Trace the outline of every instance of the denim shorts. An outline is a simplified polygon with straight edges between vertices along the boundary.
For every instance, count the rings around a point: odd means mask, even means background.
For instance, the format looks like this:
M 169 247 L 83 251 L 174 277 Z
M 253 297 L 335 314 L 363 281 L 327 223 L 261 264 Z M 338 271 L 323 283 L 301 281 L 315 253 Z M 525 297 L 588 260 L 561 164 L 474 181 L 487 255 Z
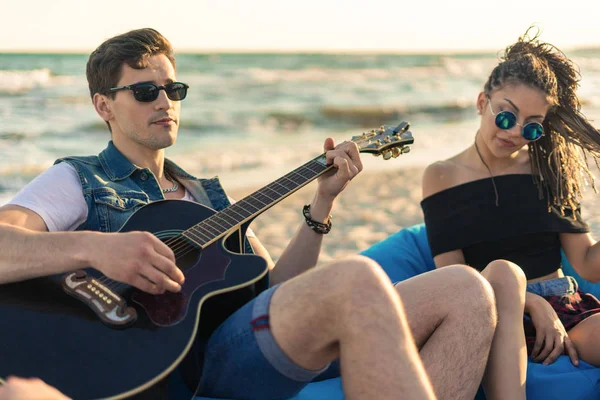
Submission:
M 272 296 L 278 286 L 274 286 L 261 294 L 238 310 L 219 326 L 211 336 L 206 347 L 199 396 L 235 399 L 256 399 L 265 400 L 286 399 L 294 396 L 311 381 L 325 379 L 339 375 L 339 362 L 334 362 L 319 370 L 308 370 L 297 365 L 284 354 L 272 335 L 269 324 L 269 307 Z
M 563 277 L 550 279 L 527 284 L 527 291 L 543 297 L 568 295 L 573 294 L 578 290 L 577 280 L 570 276 Z

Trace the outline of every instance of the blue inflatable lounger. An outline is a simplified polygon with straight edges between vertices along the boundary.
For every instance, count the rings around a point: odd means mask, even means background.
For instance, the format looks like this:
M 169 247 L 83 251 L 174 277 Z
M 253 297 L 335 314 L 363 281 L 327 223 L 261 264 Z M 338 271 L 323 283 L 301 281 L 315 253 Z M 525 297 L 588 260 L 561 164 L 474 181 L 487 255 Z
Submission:
M 585 400 L 600 399 L 600 369 L 584 362 L 578 367 L 573 366 L 567 355 L 561 355 L 556 362 L 548 366 L 530 361 L 528 365 L 527 378 L 527 399 L 532 400 Z M 427 239 L 426 230 L 422 223 L 402 230 L 365 250 L 362 254 L 375 260 L 381 265 L 393 282 L 405 280 L 422 273 L 435 269 Z M 291 400 L 344 400 L 340 377 L 310 384 Z M 600 284 L 593 284 L 582 279 L 574 270 L 563 253 L 563 267 L 565 274 L 575 277 L 582 290 L 600 297 Z M 187 390 L 176 373 L 172 376 L 171 394 L 169 398 L 180 399 L 191 397 L 191 393 Z M 485 400 L 481 389 L 475 400 Z M 195 400 L 223 400 L 199 397 Z

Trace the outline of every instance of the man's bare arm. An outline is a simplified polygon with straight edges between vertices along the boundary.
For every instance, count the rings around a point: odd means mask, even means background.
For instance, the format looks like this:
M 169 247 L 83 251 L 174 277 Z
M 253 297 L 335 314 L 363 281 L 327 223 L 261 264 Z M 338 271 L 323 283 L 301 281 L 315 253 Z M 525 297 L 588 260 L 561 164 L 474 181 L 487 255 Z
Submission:
M 166 290 L 177 292 L 184 280 L 183 274 L 175 264 L 175 259 L 171 249 L 149 232 L 105 233 L 87 231 L 73 232 L 48 232 L 42 218 L 33 211 L 17 206 L 5 206 L 0 208 L 0 284 L 71 271 L 82 268 L 91 267 L 98 269 L 108 277 L 134 286 L 150 293 L 162 293 Z

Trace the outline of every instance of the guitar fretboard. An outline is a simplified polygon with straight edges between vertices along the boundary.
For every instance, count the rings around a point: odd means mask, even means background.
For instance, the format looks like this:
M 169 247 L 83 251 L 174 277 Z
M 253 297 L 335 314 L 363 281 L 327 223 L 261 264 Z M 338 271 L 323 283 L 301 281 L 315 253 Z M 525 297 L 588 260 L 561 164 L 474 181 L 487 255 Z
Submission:
M 327 165 L 325 156 L 321 155 L 246 197 L 232 205 L 197 224 L 183 232 L 183 236 L 197 245 L 203 248 L 223 236 L 233 228 L 236 228 L 246 221 L 252 219 L 310 182 L 331 168 L 331 165 Z

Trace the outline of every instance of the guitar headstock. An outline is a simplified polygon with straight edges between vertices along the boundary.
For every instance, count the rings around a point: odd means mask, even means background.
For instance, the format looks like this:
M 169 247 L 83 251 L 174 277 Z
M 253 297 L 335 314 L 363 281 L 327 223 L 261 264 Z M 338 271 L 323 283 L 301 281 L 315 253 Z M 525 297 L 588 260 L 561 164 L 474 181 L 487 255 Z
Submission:
M 408 153 L 410 149 L 409 145 L 415 142 L 411 132 L 408 130 L 411 125 L 407 122 L 401 122 L 397 127 L 389 126 L 381 126 L 379 129 L 366 132 L 361 135 L 352 137 L 352 141 L 356 143 L 361 153 L 370 153 L 376 156 L 382 155 L 385 160 L 398 157 L 401 154 Z

